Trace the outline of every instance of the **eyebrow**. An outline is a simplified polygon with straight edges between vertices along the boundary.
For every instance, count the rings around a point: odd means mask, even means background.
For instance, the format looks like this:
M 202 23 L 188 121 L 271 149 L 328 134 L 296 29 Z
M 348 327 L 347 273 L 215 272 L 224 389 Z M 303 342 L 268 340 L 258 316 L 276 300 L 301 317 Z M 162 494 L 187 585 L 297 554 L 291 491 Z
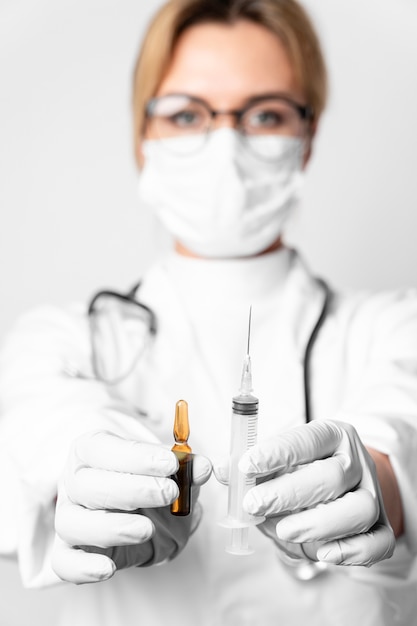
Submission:
M 259 100 L 260 101 L 267 99 L 280 98 L 291 102 L 300 106 L 305 106 L 305 102 L 300 102 L 298 97 L 294 97 L 291 93 L 282 91 L 277 92 L 266 92 L 254 95 L 249 98 L 245 101 L 245 107 L 252 104 L 256 104 Z

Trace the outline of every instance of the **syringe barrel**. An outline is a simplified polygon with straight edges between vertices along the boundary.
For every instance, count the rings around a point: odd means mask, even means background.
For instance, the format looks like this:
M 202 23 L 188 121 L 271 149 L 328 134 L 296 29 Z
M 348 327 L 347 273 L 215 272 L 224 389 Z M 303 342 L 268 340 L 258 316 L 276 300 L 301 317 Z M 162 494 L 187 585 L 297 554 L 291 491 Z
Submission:
M 232 405 L 231 436 L 230 465 L 228 500 L 228 514 L 229 520 L 243 527 L 253 523 L 251 516 L 243 510 L 242 505 L 243 499 L 248 490 L 255 486 L 255 479 L 246 477 L 243 473 L 239 471 L 238 464 L 241 457 L 246 451 L 256 443 L 257 433 L 258 399 L 250 394 L 242 394 L 233 398 Z

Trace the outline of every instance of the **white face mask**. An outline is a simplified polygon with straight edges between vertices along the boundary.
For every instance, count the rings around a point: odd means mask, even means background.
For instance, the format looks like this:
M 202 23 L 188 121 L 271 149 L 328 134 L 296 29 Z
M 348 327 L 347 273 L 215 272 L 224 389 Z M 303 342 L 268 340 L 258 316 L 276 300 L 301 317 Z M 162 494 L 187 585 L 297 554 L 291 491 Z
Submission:
M 189 138 L 175 138 L 167 140 L 145 140 L 142 147 L 145 160 L 139 183 L 139 197 L 155 211 L 159 219 L 176 240 L 197 255 L 214 258 L 248 256 L 262 252 L 278 239 L 289 213 L 296 203 L 301 185 L 304 142 L 298 138 L 274 136 L 256 137 L 265 153 L 269 148 L 274 155 L 273 163 L 255 156 L 242 146 L 242 139 L 235 129 L 223 128 L 212 132 L 202 150 L 194 154 L 181 154 L 184 144 Z

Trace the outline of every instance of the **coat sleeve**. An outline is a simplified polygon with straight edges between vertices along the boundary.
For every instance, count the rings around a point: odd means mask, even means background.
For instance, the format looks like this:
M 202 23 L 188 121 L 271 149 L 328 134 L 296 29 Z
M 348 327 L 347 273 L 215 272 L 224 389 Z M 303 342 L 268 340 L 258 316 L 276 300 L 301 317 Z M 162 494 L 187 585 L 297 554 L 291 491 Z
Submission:
M 404 539 L 411 554 L 417 555 L 417 293 L 414 289 L 402 293 L 382 294 L 366 299 L 351 317 L 350 331 L 346 335 L 346 365 L 345 398 L 337 418 L 352 423 L 357 430 L 364 444 L 388 455 L 396 476 L 401 495 L 405 524 Z
M 110 430 L 124 436 L 145 441 L 156 441 L 155 437 L 140 423 L 131 410 L 113 397 L 104 385 L 93 379 L 87 380 L 68 376 L 64 370 L 69 365 L 75 365 L 83 371 L 90 369 L 90 359 L 87 321 L 83 309 L 75 307 L 65 312 L 51 307 L 37 310 L 21 317 L 4 341 L 0 355 L 0 490 L 2 494 L 2 512 L 0 524 L 0 555 L 17 556 L 23 584 L 28 587 L 38 587 L 59 582 L 50 565 L 50 556 L 54 532 L 54 518 L 57 484 L 73 440 L 84 432 L 99 429 Z

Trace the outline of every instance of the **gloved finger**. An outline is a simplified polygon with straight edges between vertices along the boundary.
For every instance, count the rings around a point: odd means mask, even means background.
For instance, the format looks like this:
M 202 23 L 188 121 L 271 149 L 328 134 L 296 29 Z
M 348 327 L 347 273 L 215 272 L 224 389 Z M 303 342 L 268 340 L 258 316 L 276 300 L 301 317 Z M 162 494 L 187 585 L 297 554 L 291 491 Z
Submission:
M 279 521 L 276 528 L 277 536 L 282 540 L 300 543 L 322 540 L 326 541 L 366 532 L 379 520 L 380 510 L 378 501 L 367 489 L 357 489 L 332 502 L 320 504 L 314 508 L 289 515 Z
M 350 463 L 348 471 L 345 470 L 345 456 L 337 455 L 324 460 L 319 460 L 302 467 L 295 471 L 258 484 L 247 493 L 243 501 L 243 508 L 252 515 L 274 515 L 289 511 L 311 507 L 323 502 L 334 500 L 349 490 L 353 489 L 360 481 L 362 468 L 359 463 L 355 464 Z
M 213 466 L 213 472 L 217 480 L 223 485 L 227 486 L 229 482 L 230 461 L 228 456 L 227 457 L 219 459 L 212 460 Z M 263 482 L 271 478 L 271 473 L 267 476 L 257 476 L 257 483 Z
M 161 507 L 171 504 L 178 496 L 178 488 L 174 481 L 168 478 L 136 475 L 88 468 L 78 469 L 75 474 L 67 473 L 64 479 L 65 488 L 71 501 L 91 509 L 119 509 L 129 511 L 144 507 Z
M 376 524 L 370 532 L 326 543 L 317 550 L 317 557 L 320 561 L 340 565 L 353 565 L 370 566 L 384 559 L 391 557 L 394 551 L 395 545 L 395 538 L 391 527 L 384 524 Z
M 69 546 L 56 535 L 51 558 L 52 567 L 58 577 L 65 581 L 71 582 L 77 584 L 89 583 L 102 581 L 112 577 L 116 570 L 116 566 L 112 559 L 103 554 L 87 553 L 80 549 Z
M 254 446 L 243 455 L 239 463 L 239 469 L 248 476 L 263 475 L 278 471 L 284 471 L 299 465 L 310 463 L 316 460 L 332 456 L 338 447 L 343 437 L 343 430 L 334 422 L 311 422 L 288 431 Z
M 213 472 L 217 480 L 223 485 L 227 485 L 229 480 L 229 457 L 223 457 L 221 458 L 212 459 L 213 467 Z
M 211 463 L 208 458 L 201 455 L 193 454 L 192 475 L 192 481 L 194 485 L 199 486 L 205 484 L 210 477 L 212 471 L 212 467 Z
M 86 434 L 77 439 L 74 444 L 74 452 L 76 459 L 76 466 L 81 465 L 99 469 L 112 470 L 125 473 L 143 475 L 168 477 L 178 470 L 178 461 L 173 452 L 159 445 L 132 440 L 127 440 L 107 431 L 95 431 Z
M 262 533 L 275 541 L 277 537 L 276 529 L 278 521 L 284 518 L 286 516 L 277 516 L 275 517 L 268 517 L 261 523 L 257 525 L 256 524 L 256 528 L 262 532 Z
M 55 520 L 55 529 L 58 535 L 68 544 L 72 546 L 89 545 L 106 548 L 116 546 L 139 544 L 146 542 L 151 538 L 154 532 L 154 527 L 150 519 L 139 514 L 133 514 L 99 510 L 91 510 L 67 501 L 61 503 L 57 506 Z
M 280 551 L 287 555 L 288 557 L 305 560 L 307 558 L 313 561 L 318 560 L 317 555 L 317 551 L 323 544 L 323 542 L 312 542 L 303 544 L 285 541 L 278 538 L 276 532 L 276 524 L 280 517 L 276 517 L 272 518 L 268 518 L 262 523 L 256 526 L 257 529 L 273 541 Z

